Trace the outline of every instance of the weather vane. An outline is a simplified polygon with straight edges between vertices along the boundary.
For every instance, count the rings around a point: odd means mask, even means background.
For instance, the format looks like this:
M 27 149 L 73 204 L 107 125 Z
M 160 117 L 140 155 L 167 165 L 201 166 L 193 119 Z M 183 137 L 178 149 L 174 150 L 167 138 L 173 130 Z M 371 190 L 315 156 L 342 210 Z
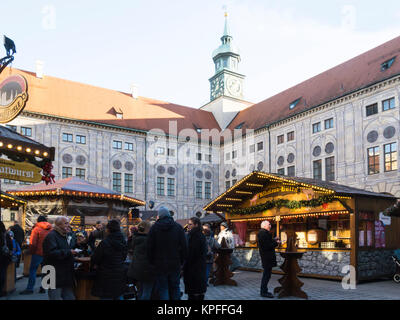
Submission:
M 0 74 L 14 59 L 14 54 L 16 53 L 16 49 L 14 41 L 4 35 L 4 46 L 6 50 L 6 56 L 0 59 Z

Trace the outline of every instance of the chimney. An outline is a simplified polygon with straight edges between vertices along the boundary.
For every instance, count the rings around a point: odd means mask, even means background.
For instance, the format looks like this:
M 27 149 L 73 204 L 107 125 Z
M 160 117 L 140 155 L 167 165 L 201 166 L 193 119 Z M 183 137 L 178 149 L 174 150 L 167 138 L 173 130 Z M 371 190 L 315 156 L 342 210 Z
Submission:
M 134 99 L 138 99 L 139 95 L 138 90 L 138 86 L 135 84 L 131 84 L 131 94 Z
M 42 79 L 43 77 L 43 70 L 44 62 L 39 60 L 37 60 L 36 63 L 36 77 Z

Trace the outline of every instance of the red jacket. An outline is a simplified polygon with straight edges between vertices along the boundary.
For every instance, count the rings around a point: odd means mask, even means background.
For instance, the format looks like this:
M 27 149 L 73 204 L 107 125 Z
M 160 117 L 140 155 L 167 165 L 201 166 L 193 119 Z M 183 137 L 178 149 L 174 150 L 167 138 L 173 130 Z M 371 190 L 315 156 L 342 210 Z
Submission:
M 52 230 L 52 227 L 50 223 L 46 222 L 38 222 L 33 229 L 30 238 L 30 250 L 31 254 L 35 254 L 38 255 L 43 256 L 43 247 L 42 249 L 43 242 L 48 233 Z

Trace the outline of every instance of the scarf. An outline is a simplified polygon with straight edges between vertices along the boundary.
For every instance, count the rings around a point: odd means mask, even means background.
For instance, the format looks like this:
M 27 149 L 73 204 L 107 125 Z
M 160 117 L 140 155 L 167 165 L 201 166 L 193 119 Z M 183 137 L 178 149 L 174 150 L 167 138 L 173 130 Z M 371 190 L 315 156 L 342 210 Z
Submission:
M 66 232 L 61 228 L 56 225 L 54 226 L 54 230 L 58 232 L 61 236 L 66 237 L 67 233 L 68 232 Z

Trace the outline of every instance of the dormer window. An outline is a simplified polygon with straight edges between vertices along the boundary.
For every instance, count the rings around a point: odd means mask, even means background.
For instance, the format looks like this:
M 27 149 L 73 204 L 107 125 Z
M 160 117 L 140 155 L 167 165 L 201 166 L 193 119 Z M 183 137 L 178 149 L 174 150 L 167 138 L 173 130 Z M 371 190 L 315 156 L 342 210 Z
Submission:
M 386 61 L 381 64 L 381 71 L 384 71 L 390 68 L 394 62 L 396 58 L 396 56 Z
M 194 127 L 197 133 L 201 133 L 201 131 L 202 129 L 193 124 Z
M 289 105 L 289 109 L 291 110 L 295 108 L 298 103 L 300 102 L 301 98 L 298 98 L 298 99 L 294 101 Z
M 241 123 L 234 128 L 236 129 L 241 129 L 243 126 L 245 122 L 243 122 Z

